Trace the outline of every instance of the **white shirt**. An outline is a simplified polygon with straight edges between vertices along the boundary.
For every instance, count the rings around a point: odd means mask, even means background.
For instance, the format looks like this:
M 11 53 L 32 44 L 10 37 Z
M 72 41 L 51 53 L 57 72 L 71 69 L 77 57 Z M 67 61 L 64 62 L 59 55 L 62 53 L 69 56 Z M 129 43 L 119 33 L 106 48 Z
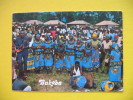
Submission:
M 111 45 L 112 45 L 112 41 L 110 39 L 109 42 L 105 42 L 107 41 L 105 39 L 102 43 L 104 47 L 102 48 L 106 49 L 110 49 Z
M 34 34 L 32 37 L 32 39 L 29 43 L 29 47 L 32 47 L 33 42 L 34 38 Z
M 99 34 L 99 38 L 102 39 L 103 39 L 103 33 L 101 31 Z
M 79 68 L 79 66 L 77 70 L 76 70 L 74 66 L 74 71 L 75 75 L 72 76 L 80 76 L 81 74 Z
M 123 46 L 121 45 L 122 37 L 119 37 L 117 43 L 119 47 Z

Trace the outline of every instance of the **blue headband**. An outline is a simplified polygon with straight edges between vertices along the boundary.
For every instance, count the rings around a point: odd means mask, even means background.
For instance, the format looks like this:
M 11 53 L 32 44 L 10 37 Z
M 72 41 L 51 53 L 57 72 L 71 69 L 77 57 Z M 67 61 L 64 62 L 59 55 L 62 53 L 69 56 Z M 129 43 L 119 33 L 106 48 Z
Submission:
M 40 37 L 40 35 L 38 34 L 35 36 Z
M 92 40 L 87 40 L 87 43 L 90 43 L 91 41 Z

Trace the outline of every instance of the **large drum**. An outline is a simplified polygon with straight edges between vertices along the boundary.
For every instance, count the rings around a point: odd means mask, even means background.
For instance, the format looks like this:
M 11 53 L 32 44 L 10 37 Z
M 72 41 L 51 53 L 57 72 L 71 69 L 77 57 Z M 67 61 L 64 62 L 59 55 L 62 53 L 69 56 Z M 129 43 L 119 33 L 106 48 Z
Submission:
M 71 81 L 72 87 L 80 88 L 84 88 L 87 82 L 87 79 L 83 76 L 74 76 L 76 77 L 71 77 Z
M 104 91 L 108 92 L 113 90 L 114 86 L 114 82 L 113 82 L 106 80 L 107 81 L 102 81 L 101 84 L 101 90 Z
M 76 83 L 79 89 L 80 88 L 84 88 L 85 85 L 87 81 L 85 77 L 84 76 L 80 76 L 79 78 L 78 76 Z

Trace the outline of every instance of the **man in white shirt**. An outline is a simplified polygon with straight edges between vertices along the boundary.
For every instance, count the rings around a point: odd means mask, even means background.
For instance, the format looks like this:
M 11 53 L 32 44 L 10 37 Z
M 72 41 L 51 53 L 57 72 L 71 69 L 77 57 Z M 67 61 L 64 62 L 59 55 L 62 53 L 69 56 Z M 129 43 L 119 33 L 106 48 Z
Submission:
M 106 34 L 106 38 L 105 39 L 102 43 L 103 50 L 102 51 L 102 61 L 104 61 L 105 65 L 103 66 L 102 67 L 102 72 L 106 72 L 104 71 L 106 70 L 108 74 L 109 66 L 109 55 L 111 50 L 112 42 L 110 39 L 110 38 L 109 34 Z M 105 67 L 106 66 L 106 69 Z

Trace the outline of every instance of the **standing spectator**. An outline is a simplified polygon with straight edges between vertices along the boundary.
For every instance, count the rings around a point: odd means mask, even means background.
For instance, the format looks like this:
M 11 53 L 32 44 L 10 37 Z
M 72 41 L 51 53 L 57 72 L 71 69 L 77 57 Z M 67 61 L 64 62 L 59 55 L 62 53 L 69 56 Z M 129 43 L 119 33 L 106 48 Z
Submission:
M 34 57 L 34 65 L 37 73 L 38 72 L 39 73 L 41 69 L 41 67 L 44 67 L 44 54 L 43 56 L 44 43 L 40 40 L 40 36 L 38 33 L 35 37 L 35 41 L 33 42 L 32 46 Z
M 21 31 L 19 35 L 19 38 L 18 36 L 15 43 L 16 45 L 17 57 L 17 61 L 19 65 L 19 69 L 22 70 L 26 71 L 27 69 L 27 61 L 28 51 L 29 41 L 27 36 L 25 36 L 24 31 Z
M 107 70 L 107 74 L 109 70 L 109 55 L 111 50 L 112 42 L 110 39 L 110 38 L 109 34 L 106 34 L 106 38 L 105 39 L 102 43 L 103 50 L 102 53 L 102 60 L 104 64 L 102 67 L 102 72 L 106 71 L 105 70 L 105 67 L 108 67 L 106 68 Z
M 53 28 L 50 32 L 52 37 L 54 38 L 56 35 L 56 30 Z

